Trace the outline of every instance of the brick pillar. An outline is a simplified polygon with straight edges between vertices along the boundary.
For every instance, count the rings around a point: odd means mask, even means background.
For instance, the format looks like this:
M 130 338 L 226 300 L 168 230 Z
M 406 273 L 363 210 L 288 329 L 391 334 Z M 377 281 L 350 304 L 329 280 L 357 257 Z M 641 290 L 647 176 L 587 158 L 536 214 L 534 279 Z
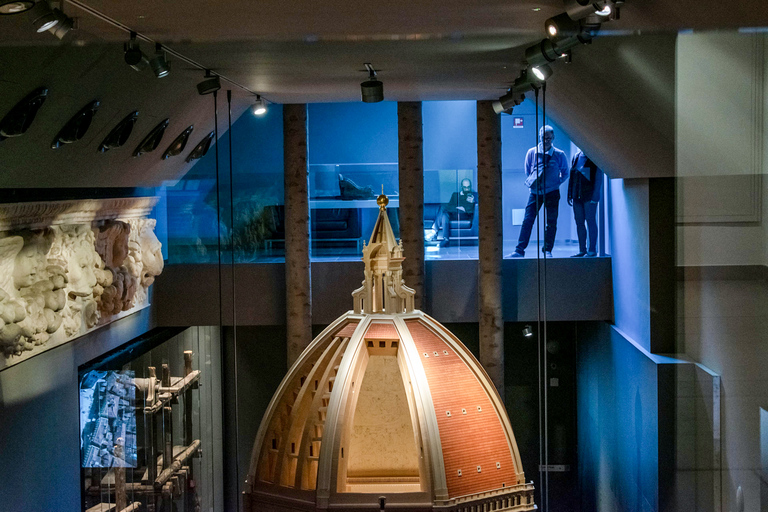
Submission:
M 415 308 L 424 309 L 424 250 L 423 205 L 424 192 L 423 167 L 422 106 L 421 102 L 398 102 L 398 150 L 399 172 L 399 214 L 400 236 L 403 243 L 406 260 L 403 263 L 403 275 L 406 285 L 415 290 Z
M 502 207 L 501 142 L 501 131 L 500 118 L 493 110 L 491 101 L 477 101 L 477 127 L 479 223 L 478 308 L 480 343 L 480 360 L 502 397 L 504 399 L 504 328 L 502 302 L 502 269 L 503 253 Z
M 290 104 L 283 107 L 284 138 L 284 183 L 285 205 L 285 263 L 287 350 L 288 366 L 292 365 L 312 339 L 311 302 L 310 236 L 308 171 L 307 156 L 307 111 L 306 104 Z

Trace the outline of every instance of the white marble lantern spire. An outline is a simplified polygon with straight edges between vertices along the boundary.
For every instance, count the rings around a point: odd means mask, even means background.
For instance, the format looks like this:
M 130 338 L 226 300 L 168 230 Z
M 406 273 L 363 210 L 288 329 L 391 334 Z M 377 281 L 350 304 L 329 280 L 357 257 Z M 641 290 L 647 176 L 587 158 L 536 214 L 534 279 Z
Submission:
M 386 210 L 389 200 L 383 193 L 376 199 L 379 206 L 379 214 L 368 244 L 364 246 L 362 259 L 365 265 L 363 286 L 352 292 L 355 313 L 380 313 L 393 314 L 410 312 L 414 310 L 414 297 L 415 291 L 405 285 L 402 276 L 403 247 L 401 241 L 396 240 Z

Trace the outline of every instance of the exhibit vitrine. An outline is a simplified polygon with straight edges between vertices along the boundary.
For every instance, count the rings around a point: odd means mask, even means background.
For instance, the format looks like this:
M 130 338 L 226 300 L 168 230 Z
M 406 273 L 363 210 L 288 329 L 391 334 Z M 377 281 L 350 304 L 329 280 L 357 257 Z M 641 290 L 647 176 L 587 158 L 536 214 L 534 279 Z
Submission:
M 218 334 L 215 328 L 156 329 L 81 367 L 79 373 L 80 436 L 82 510 L 90 512 L 113 510 L 120 511 L 211 510 L 220 499 L 221 477 L 217 470 L 221 463 L 220 426 L 219 371 Z

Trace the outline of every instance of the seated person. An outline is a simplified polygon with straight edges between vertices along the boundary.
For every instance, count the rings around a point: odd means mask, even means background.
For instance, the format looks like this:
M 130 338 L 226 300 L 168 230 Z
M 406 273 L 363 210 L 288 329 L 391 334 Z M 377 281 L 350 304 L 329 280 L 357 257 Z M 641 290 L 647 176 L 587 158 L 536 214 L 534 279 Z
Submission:
M 440 246 L 446 246 L 450 243 L 450 222 L 461 218 L 471 220 L 475 210 L 475 206 L 478 201 L 478 196 L 477 192 L 472 190 L 472 185 L 471 180 L 464 178 L 461 183 L 461 191 L 453 193 L 448 203 L 442 205 L 436 216 L 433 228 L 434 235 L 430 240 L 440 240 Z

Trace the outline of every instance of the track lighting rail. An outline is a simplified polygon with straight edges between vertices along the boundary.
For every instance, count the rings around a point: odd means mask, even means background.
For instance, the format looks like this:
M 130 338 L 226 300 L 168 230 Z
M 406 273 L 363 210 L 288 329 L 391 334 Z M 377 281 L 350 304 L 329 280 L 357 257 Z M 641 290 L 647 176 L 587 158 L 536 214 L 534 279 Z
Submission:
M 78 0 L 63 0 L 67 3 L 116 28 L 129 34 L 136 33 L 136 39 L 155 45 L 159 43 L 151 38 L 114 19 L 98 10 Z M 162 44 L 162 49 L 168 54 L 179 60 L 199 69 L 204 72 L 208 71 L 211 68 L 202 64 Z M 227 82 L 251 95 L 255 96 L 259 94 L 237 81 L 219 73 L 212 72 L 222 80 Z

